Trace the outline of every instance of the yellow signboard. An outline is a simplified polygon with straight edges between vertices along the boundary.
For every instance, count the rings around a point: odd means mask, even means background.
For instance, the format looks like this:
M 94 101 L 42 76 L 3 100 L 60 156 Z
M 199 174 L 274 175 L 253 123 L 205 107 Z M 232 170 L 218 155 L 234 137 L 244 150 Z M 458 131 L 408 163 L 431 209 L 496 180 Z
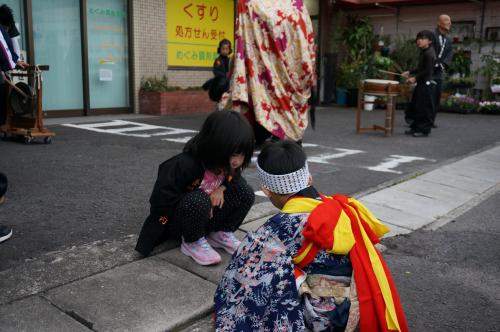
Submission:
M 167 14 L 167 32 L 168 66 L 197 67 L 212 67 L 215 59 L 218 57 L 217 48 L 220 40 L 224 39 L 229 39 L 234 47 L 234 0 L 166 0 Z

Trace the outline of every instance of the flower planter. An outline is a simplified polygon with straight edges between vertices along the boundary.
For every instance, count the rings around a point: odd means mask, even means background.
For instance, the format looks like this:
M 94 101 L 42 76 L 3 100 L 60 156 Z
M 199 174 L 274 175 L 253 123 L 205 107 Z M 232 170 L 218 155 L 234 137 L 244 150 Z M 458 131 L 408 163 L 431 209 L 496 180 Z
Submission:
M 177 90 L 175 91 L 160 92 L 142 91 L 139 94 L 139 108 L 141 114 L 162 115 L 183 114 L 205 112 L 210 112 L 214 110 L 214 103 L 209 98 L 207 92 L 200 90 Z
M 500 102 L 492 101 L 484 101 L 479 104 L 479 108 L 478 111 L 483 114 L 500 115 Z

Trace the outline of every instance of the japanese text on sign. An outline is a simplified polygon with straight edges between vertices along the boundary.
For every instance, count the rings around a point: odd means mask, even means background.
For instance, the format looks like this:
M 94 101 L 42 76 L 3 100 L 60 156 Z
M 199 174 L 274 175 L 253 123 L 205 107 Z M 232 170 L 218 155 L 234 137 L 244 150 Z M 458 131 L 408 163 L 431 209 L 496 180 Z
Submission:
M 166 1 L 167 7 L 167 31 L 168 65 L 171 66 L 204 67 L 211 67 L 218 55 L 216 51 L 220 40 L 225 39 L 229 39 L 233 43 L 234 27 L 234 0 L 183 0 L 181 1 Z

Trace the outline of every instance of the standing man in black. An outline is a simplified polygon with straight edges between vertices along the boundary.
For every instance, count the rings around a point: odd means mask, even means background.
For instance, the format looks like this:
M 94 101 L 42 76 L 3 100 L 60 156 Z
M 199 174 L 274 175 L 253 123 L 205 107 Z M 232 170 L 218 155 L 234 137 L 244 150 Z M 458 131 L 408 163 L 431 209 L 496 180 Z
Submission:
M 436 57 L 434 48 L 432 45 L 434 38 L 433 32 L 428 30 L 423 30 L 418 33 L 416 37 L 416 43 L 420 50 L 420 55 L 417 68 L 411 71 L 402 72 L 402 76 L 407 78 L 408 83 L 412 84 L 416 84 L 413 94 L 409 111 L 412 115 L 412 121 L 410 125 L 410 130 L 405 131 L 405 134 L 417 137 L 427 137 L 431 131 L 432 125 L 432 119 L 435 114 L 435 83 L 433 79 L 434 67 Z
M 433 79 L 436 83 L 435 90 L 435 107 L 432 119 L 432 127 L 436 128 L 435 120 L 437 111 L 440 104 L 442 89 L 442 83 L 446 73 L 452 61 L 453 52 L 452 51 L 452 40 L 448 35 L 451 28 L 451 20 L 450 16 L 444 14 L 439 16 L 437 26 L 434 32 L 434 38 L 433 45 L 436 56 L 436 61 L 434 69 Z

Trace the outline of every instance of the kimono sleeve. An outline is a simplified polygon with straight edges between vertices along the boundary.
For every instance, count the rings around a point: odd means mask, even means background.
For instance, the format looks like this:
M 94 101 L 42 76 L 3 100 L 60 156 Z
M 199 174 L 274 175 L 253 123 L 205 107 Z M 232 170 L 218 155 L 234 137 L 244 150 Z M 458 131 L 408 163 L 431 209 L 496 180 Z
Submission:
M 237 252 L 233 257 L 216 291 L 215 298 L 216 331 L 303 331 L 303 308 L 296 288 L 291 255 L 283 243 L 267 229 L 263 228 L 256 233 L 247 235 Z

